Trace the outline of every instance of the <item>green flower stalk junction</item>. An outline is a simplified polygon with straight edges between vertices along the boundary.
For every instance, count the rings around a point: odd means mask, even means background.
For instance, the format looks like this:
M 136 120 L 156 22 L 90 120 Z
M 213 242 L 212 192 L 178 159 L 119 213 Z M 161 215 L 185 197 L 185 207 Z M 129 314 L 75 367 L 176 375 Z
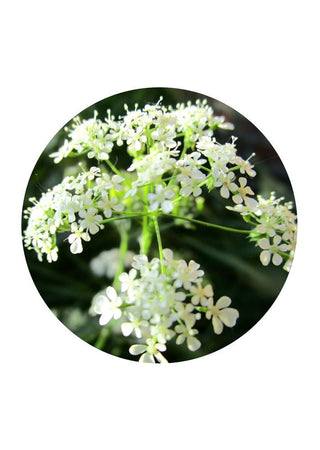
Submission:
M 102 329 L 99 347 L 103 341 L 103 329 L 117 322 L 123 335 L 128 338 L 128 351 L 142 362 L 166 363 L 166 343 L 172 340 L 178 345 L 186 345 L 190 352 L 195 352 L 202 346 L 197 323 L 202 317 L 212 322 L 212 333 L 221 334 L 225 327 L 235 327 L 239 314 L 238 310 L 231 306 L 231 299 L 226 295 L 214 300 L 213 284 L 195 260 L 183 260 L 174 249 L 167 248 L 161 232 L 162 224 L 172 222 L 182 227 L 187 226 L 219 228 L 227 233 L 240 233 L 249 245 L 256 245 L 262 266 L 273 264 L 289 271 L 294 253 L 296 238 L 296 216 L 292 211 L 293 205 L 271 192 L 268 198 L 256 195 L 250 186 L 250 180 L 257 175 L 253 165 L 254 153 L 246 160 L 237 154 L 236 137 L 231 136 L 228 142 L 220 143 L 215 139 L 215 129 L 233 130 L 233 125 L 225 121 L 224 117 L 214 115 L 214 110 L 204 101 L 163 107 L 161 97 L 158 103 L 131 110 L 125 104 L 125 114 L 116 119 L 108 109 L 105 120 L 101 120 L 96 114 L 89 120 L 74 119 L 63 145 L 51 155 L 57 165 L 65 158 L 87 158 L 87 168 L 81 163 L 75 175 L 66 177 L 58 184 L 42 194 L 40 199 L 31 198 L 32 205 L 25 212 L 28 223 L 23 236 L 25 246 L 36 252 L 40 262 L 45 258 L 52 264 L 59 256 L 57 233 L 68 233 L 64 245 L 70 245 L 70 250 L 74 255 L 83 252 L 88 241 L 95 238 L 103 228 L 114 227 L 119 233 L 120 247 L 104 251 L 91 261 L 91 269 L 97 273 L 105 271 L 114 281 L 103 291 L 94 296 L 89 313 L 97 316 Z M 217 189 L 228 210 L 241 215 L 244 221 L 244 229 L 239 229 L 203 221 L 196 218 L 205 200 L 203 194 Z M 129 238 L 133 225 L 140 230 L 138 237 L 139 253 L 133 253 L 129 247 Z M 125 171 L 116 166 L 117 154 L 126 151 L 131 161 Z

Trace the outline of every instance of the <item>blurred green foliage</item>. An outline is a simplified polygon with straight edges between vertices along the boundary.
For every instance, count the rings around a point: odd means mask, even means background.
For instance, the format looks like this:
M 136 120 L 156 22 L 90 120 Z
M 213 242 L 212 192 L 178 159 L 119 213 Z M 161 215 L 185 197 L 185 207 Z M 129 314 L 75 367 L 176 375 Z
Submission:
M 223 295 L 232 297 L 232 305 L 239 310 L 240 316 L 236 326 L 230 329 L 226 328 L 220 336 L 214 335 L 210 321 L 204 320 L 197 325 L 202 346 L 196 353 L 190 353 L 184 345 L 178 346 L 169 341 L 166 356 L 170 362 L 177 362 L 202 356 L 222 348 L 240 337 L 259 321 L 275 301 L 287 277 L 287 273 L 282 268 L 271 266 L 263 267 L 259 260 L 259 251 L 245 236 L 199 226 L 189 229 L 175 226 L 163 219 L 161 227 L 164 246 L 169 247 L 181 254 L 186 259 L 193 259 L 201 265 L 214 287 L 216 300 Z M 88 312 L 93 295 L 108 285 L 108 280 L 94 276 L 89 269 L 90 260 L 102 251 L 119 245 L 118 233 L 109 225 L 84 246 L 84 252 L 79 255 L 71 254 L 64 235 L 60 237 L 59 260 L 53 263 L 39 262 L 34 252 L 24 250 L 30 273 L 41 296 L 51 310 L 69 329 L 82 339 L 93 345 L 97 342 L 101 328 L 96 317 L 91 317 Z M 218 141 L 224 144 L 232 134 L 238 137 L 237 144 L 238 154 L 244 158 L 256 153 L 253 161 L 257 175 L 250 183 L 256 193 L 268 197 L 271 191 L 275 191 L 277 197 L 283 196 L 288 200 L 294 201 L 291 185 L 285 169 L 279 157 L 268 141 L 256 127 L 239 113 L 220 102 L 200 94 L 184 90 L 165 88 L 147 88 L 122 93 L 103 100 L 82 111 L 79 115 L 83 120 L 92 117 L 95 109 L 103 119 L 109 107 L 116 117 L 125 113 L 123 106 L 125 102 L 132 110 L 136 102 L 142 107 L 147 103 L 156 103 L 163 95 L 163 105 L 170 105 L 205 98 L 214 109 L 216 115 L 222 115 L 236 126 L 234 132 L 218 129 L 215 134 Z M 29 180 L 24 201 L 24 209 L 29 205 L 29 197 L 40 197 L 42 192 L 60 182 L 65 175 L 79 160 L 67 159 L 56 165 L 48 155 L 59 148 L 67 136 L 63 127 L 51 140 L 39 158 Z M 206 221 L 244 229 L 249 227 L 237 213 L 226 210 L 224 200 L 214 191 L 206 196 L 205 206 L 199 218 Z M 120 333 L 109 335 L 103 348 L 106 352 L 129 359 L 137 359 L 129 354 L 128 338 L 123 338 Z M 125 150 L 111 153 L 111 161 L 119 167 L 127 168 L 130 163 Z M 136 236 L 131 236 L 130 246 L 133 251 L 137 251 Z M 22 218 L 22 230 L 27 222 Z

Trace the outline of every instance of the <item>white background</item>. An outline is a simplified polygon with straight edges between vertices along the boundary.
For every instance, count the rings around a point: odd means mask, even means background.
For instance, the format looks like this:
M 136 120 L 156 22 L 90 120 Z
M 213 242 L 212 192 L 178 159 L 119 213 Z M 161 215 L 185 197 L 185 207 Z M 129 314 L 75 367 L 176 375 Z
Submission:
M 10 1 L 1 8 L 2 67 L 1 72 L 1 254 L 3 262 L 1 273 L 1 407 L 4 417 L 0 442 L 3 449 L 61 450 L 109 448 L 154 449 L 166 448 L 199 449 L 318 449 L 320 444 L 318 428 L 319 404 L 319 262 L 319 185 L 317 181 L 319 169 L 319 71 L 317 67 L 319 34 L 315 1 L 164 1 L 66 1 Z M 112 357 L 85 344 L 59 323 L 45 305 L 32 282 L 24 259 L 20 235 L 21 208 L 25 189 L 32 170 L 45 145 L 69 119 L 94 102 L 125 90 L 155 86 L 173 87 L 191 90 L 219 99 L 251 120 L 269 140 L 280 156 L 292 181 L 299 213 L 299 238 L 295 261 L 287 282 L 273 307 L 253 329 L 235 343 L 212 355 L 190 362 L 158 366 L 140 365 Z

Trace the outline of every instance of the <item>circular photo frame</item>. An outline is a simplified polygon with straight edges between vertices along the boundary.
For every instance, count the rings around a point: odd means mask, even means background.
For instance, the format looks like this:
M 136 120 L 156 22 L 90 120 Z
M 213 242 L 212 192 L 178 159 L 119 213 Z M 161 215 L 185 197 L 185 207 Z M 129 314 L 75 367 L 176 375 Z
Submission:
M 53 137 L 39 158 L 29 180 L 24 200 L 22 229 L 26 260 L 33 280 L 43 300 L 60 321 L 85 342 L 114 356 L 146 363 L 173 363 L 208 355 L 232 343 L 255 325 L 273 304 L 286 280 L 293 259 L 296 242 L 297 221 L 293 191 L 286 171 L 278 155 L 269 142 L 253 124 L 236 111 L 219 101 L 198 93 L 174 88 L 147 88 L 124 92 L 105 99 L 87 108 L 74 118 Z

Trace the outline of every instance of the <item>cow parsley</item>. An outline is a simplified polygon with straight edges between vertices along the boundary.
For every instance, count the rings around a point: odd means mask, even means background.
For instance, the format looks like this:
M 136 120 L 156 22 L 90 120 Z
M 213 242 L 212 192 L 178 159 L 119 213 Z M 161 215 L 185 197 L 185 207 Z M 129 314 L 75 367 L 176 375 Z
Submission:
M 233 126 L 224 117 L 215 115 L 212 107 L 204 101 L 181 103 L 174 106 L 163 106 L 161 98 L 156 104 L 136 105 L 132 111 L 125 105 L 123 115 L 115 118 L 109 109 L 103 121 L 96 111 L 92 118 L 84 120 L 77 116 L 66 130 L 66 139 L 60 147 L 50 155 L 56 165 L 65 159 L 79 158 L 82 163 L 73 170 L 73 175 L 64 177 L 61 182 L 42 194 L 39 199 L 30 199 L 31 205 L 24 211 L 28 222 L 23 235 L 25 248 L 35 251 L 39 260 L 54 263 L 59 258 L 59 245 L 69 245 L 71 253 L 76 255 L 85 251 L 88 242 L 114 229 L 119 235 L 119 247 L 102 251 L 89 265 L 97 276 L 108 276 L 109 286 L 95 295 L 89 312 L 99 317 L 100 325 L 123 335 L 128 342 L 128 354 L 138 357 L 139 361 L 151 363 L 165 363 L 168 344 L 184 345 L 191 353 L 201 349 L 200 321 L 210 320 L 212 325 L 212 336 L 221 334 L 225 327 L 234 327 L 239 317 L 238 309 L 231 307 L 231 300 L 227 292 L 215 302 L 212 275 L 206 273 L 196 261 L 177 256 L 177 249 L 163 248 L 162 226 L 210 227 L 243 234 L 256 248 L 256 258 L 261 267 L 273 264 L 289 271 L 294 255 L 297 227 L 292 203 L 278 197 L 272 192 L 267 199 L 255 193 L 252 181 L 257 172 L 254 166 L 254 154 L 245 159 L 238 154 L 236 137 L 231 135 L 225 142 L 218 142 L 215 133 L 218 128 L 233 130 Z M 231 211 L 242 216 L 246 225 L 241 230 L 200 220 L 197 215 L 206 204 L 206 199 L 214 189 L 218 194 L 221 202 Z M 119 151 L 126 152 L 126 167 L 118 167 Z

